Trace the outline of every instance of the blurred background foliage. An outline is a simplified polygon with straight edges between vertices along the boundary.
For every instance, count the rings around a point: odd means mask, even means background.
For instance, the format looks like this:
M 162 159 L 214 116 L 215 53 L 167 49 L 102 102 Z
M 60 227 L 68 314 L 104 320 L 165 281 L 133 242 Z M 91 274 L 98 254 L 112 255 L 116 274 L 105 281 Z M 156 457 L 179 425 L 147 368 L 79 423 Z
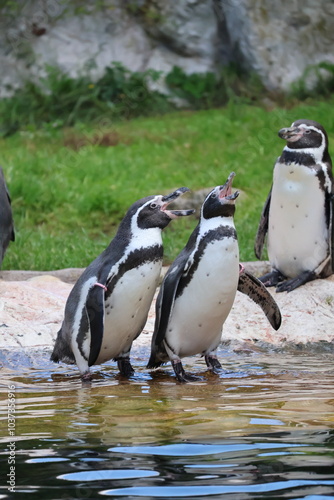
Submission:
M 240 245 L 241 261 L 254 260 L 253 245 L 260 214 L 271 184 L 273 163 L 285 144 L 277 137 L 277 131 L 299 118 L 309 118 L 321 122 L 333 140 L 333 105 L 334 67 L 326 63 L 327 78 L 322 77 L 322 65 L 310 67 L 300 81 L 296 82 L 289 93 L 283 95 L 266 91 L 257 77 L 231 65 L 220 72 L 188 75 L 175 66 L 163 81 L 158 71 L 131 72 L 118 63 L 108 67 L 103 77 L 93 83 L 86 77 L 72 78 L 51 67 L 47 68 L 46 77 L 37 83 L 28 82 L 10 97 L 0 101 L 1 161 L 11 193 L 17 239 L 9 248 L 2 269 L 25 269 L 48 270 L 69 267 L 85 267 L 109 243 L 128 207 L 139 198 L 152 194 L 167 193 L 183 185 L 195 191 L 224 183 L 231 170 L 236 172 L 235 187 L 242 191 L 237 203 L 236 223 Z M 165 263 L 169 263 L 183 247 L 197 222 L 196 216 L 174 222 L 164 231 Z M 317 79 L 311 90 L 306 83 L 311 76 Z

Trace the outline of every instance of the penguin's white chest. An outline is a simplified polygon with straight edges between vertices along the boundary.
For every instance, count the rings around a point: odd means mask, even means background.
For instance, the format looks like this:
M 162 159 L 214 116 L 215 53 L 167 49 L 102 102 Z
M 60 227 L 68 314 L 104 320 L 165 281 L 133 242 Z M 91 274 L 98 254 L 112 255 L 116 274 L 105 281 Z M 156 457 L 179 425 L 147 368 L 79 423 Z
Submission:
M 288 277 L 295 277 L 304 271 L 313 270 L 325 259 L 328 253 L 328 232 L 325 219 L 325 193 L 320 187 L 315 170 L 296 164 L 289 165 L 277 163 L 274 170 L 274 178 L 270 206 L 268 236 L 268 253 L 271 265 Z
M 129 349 L 133 341 L 145 325 L 150 306 L 159 280 L 161 269 L 161 261 L 146 263 L 125 273 L 118 281 L 112 293 L 105 303 L 104 326 L 103 340 L 99 355 L 96 364 L 99 364 L 118 356 L 125 350 Z
M 209 352 L 216 348 L 220 342 L 223 324 L 229 313 L 233 304 L 239 279 L 239 252 L 237 240 L 232 237 L 228 237 L 208 244 L 189 283 L 180 296 L 176 299 L 166 334 L 167 343 L 171 347 L 175 354 L 181 357 L 202 353 Z

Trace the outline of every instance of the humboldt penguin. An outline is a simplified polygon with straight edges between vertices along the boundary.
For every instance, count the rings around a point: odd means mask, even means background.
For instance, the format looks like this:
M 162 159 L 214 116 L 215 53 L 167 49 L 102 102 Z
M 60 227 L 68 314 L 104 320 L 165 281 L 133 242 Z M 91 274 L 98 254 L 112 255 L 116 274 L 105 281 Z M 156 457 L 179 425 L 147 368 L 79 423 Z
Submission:
M 238 196 L 238 191 L 232 192 L 232 182 L 234 175 L 233 171 L 225 184 L 214 188 L 206 197 L 202 206 L 199 223 L 191 235 L 187 244 L 167 271 L 158 295 L 156 305 L 156 317 L 151 347 L 151 354 L 147 367 L 156 368 L 170 360 L 177 378 L 181 383 L 196 379 L 193 375 L 186 373 L 182 365 L 181 358 L 198 354 L 203 355 L 209 369 L 215 372 L 222 368 L 215 352 L 221 340 L 223 325 L 232 307 L 238 289 L 260 305 L 274 328 L 279 329 L 281 318 L 279 308 L 263 284 L 240 266 L 237 236 L 234 224 L 235 201 Z
M 161 272 L 163 251 L 161 232 L 173 218 L 192 214 L 194 210 L 168 210 L 166 206 L 190 189 L 183 187 L 166 196 L 159 195 L 147 197 L 139 200 L 132 205 L 121 222 L 114 238 L 106 249 L 89 265 L 74 286 L 67 300 L 64 319 L 50 359 L 56 362 L 76 363 L 83 380 L 91 380 L 90 366 L 103 363 L 111 359 L 116 360 L 121 375 L 130 376 L 134 371 L 130 362 L 130 350 L 134 339 L 138 337 L 144 327 Z
M 3 170 L 0 166 L 0 268 L 6 251 L 10 241 L 15 241 L 15 236 L 13 219 L 11 205 L 11 201 L 9 193 L 4 176 Z
M 332 162 L 328 150 L 328 138 L 325 129 L 316 121 L 300 119 L 292 123 L 291 127 L 281 129 L 277 135 L 287 142 L 281 155 L 277 160 L 274 167 L 272 187 L 263 209 L 255 241 L 255 256 L 261 259 L 266 233 L 268 254 L 272 270 L 260 278 L 267 287 L 275 286 L 277 292 L 291 291 L 311 280 L 328 277 L 333 272 L 333 238 L 332 234 L 333 202 Z

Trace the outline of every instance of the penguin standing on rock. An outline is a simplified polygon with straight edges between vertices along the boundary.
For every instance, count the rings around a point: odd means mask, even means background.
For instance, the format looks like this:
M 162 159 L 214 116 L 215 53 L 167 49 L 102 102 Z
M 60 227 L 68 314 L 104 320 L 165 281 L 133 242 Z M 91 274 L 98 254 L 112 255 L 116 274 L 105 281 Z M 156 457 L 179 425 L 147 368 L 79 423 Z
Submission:
M 6 250 L 10 242 L 15 240 L 14 226 L 13 221 L 11 206 L 11 201 L 9 193 L 4 176 L 2 168 L 0 166 L 0 266 L 1 266 Z
M 181 188 L 166 196 L 152 196 L 141 199 L 131 206 L 121 223 L 115 237 L 104 252 L 97 257 L 86 269 L 73 288 L 66 303 L 64 320 L 58 334 L 50 360 L 57 362 L 62 361 L 72 364 L 76 362 L 83 380 L 91 380 L 90 366 L 103 363 L 111 359 L 115 360 L 122 375 L 129 376 L 134 372 L 129 357 L 133 340 L 138 337 L 145 325 L 152 300 L 159 280 L 162 264 L 163 250 L 161 232 L 173 218 L 192 214 L 194 210 L 167 210 L 168 205 L 189 189 Z
M 232 307 L 237 290 L 246 294 L 262 308 L 275 329 L 280 328 L 281 316 L 278 307 L 265 287 L 239 264 L 239 252 L 236 232 L 233 219 L 238 191 L 232 193 L 232 181 L 235 174 L 231 173 L 226 183 L 213 189 L 206 198 L 202 206 L 200 219 L 186 246 L 178 256 L 167 272 L 158 295 L 156 305 L 156 318 L 151 348 L 151 354 L 147 367 L 156 368 L 170 360 L 177 378 L 181 383 L 196 379 L 196 377 L 186 373 L 183 368 L 181 358 L 197 354 L 203 354 L 207 365 L 214 373 L 222 368 L 216 356 L 216 350 L 221 340 L 223 325 Z
M 314 120 L 296 120 L 289 128 L 282 128 L 277 135 L 288 142 L 274 167 L 272 187 L 262 212 L 255 243 L 255 255 L 260 260 L 264 244 L 266 233 L 268 237 L 267 245 L 269 258 L 272 270 L 260 278 L 266 287 L 276 286 L 276 292 L 291 291 L 311 280 L 328 277 L 333 271 L 333 238 L 333 191 L 332 164 L 328 149 L 328 137 L 323 127 Z

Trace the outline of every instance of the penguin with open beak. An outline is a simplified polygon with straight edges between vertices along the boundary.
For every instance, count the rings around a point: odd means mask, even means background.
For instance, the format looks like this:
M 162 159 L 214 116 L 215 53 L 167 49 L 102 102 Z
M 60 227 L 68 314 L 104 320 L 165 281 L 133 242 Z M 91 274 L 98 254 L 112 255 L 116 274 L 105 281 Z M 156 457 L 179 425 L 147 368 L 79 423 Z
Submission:
M 186 373 L 182 365 L 181 358 L 199 354 L 204 356 L 208 368 L 215 372 L 221 370 L 221 365 L 216 356 L 216 350 L 221 340 L 223 325 L 232 307 L 237 290 L 246 294 L 263 309 L 273 327 L 278 330 L 281 322 L 281 316 L 278 306 L 262 283 L 245 270 L 239 263 L 239 251 L 236 231 L 234 224 L 235 202 L 239 194 L 237 190 L 232 194 L 232 181 L 235 175 L 231 173 L 226 183 L 213 189 L 207 196 L 202 206 L 199 223 L 191 235 L 187 244 L 170 267 L 161 285 L 156 304 L 156 318 L 151 347 L 151 354 L 147 367 L 156 368 L 170 360 L 178 381 L 185 382 L 197 379 L 193 375 Z

